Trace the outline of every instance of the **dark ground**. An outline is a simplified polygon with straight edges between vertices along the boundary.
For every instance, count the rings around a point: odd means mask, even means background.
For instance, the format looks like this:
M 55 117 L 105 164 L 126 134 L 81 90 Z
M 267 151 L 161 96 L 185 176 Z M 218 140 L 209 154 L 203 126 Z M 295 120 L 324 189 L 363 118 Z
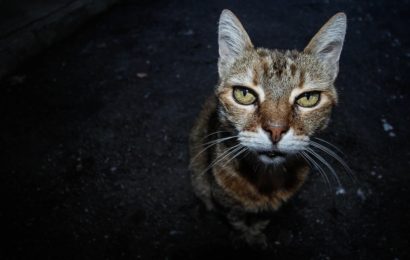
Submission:
M 234 256 L 242 258 L 325 259 L 406 259 L 409 255 L 409 158 L 409 88 L 410 55 L 409 32 L 410 16 L 409 1 L 346 2 L 312 1 L 285 2 L 263 1 L 219 2 L 180 1 L 149 3 L 126 1 L 86 25 L 78 32 L 28 63 L 2 82 L 0 91 L 1 131 L 0 142 L 2 153 L 0 184 L 2 203 L 1 211 L 2 259 L 150 259 L 208 259 Z M 278 212 L 267 232 L 272 245 L 266 252 L 232 248 L 228 227 L 214 215 L 201 215 L 189 184 L 187 144 L 189 130 L 204 100 L 217 82 L 217 20 L 222 8 L 229 8 L 238 15 L 256 45 L 274 48 L 302 48 L 326 20 L 337 11 L 345 11 L 348 16 L 348 31 L 337 84 L 340 94 L 340 104 L 334 112 L 330 126 L 322 136 L 345 151 L 346 159 L 358 178 L 357 184 L 349 180 L 341 167 L 336 167 L 343 181 L 345 193 L 335 186 L 330 191 L 315 172 L 298 195 Z

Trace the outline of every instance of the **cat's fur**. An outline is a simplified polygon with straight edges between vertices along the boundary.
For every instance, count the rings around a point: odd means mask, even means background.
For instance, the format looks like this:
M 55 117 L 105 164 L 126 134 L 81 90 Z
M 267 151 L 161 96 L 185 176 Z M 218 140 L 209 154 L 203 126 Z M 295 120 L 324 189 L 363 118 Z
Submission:
M 265 236 L 262 232 L 269 222 L 269 218 L 260 218 L 254 217 L 278 209 L 282 203 L 295 194 L 307 177 L 309 168 L 305 160 L 299 155 L 309 144 L 309 138 L 318 131 L 326 127 L 332 107 L 337 103 L 337 95 L 334 85 L 338 72 L 340 55 L 343 45 L 346 28 L 346 17 L 344 13 L 338 13 L 325 24 L 302 52 L 272 50 L 254 47 L 248 35 L 235 15 L 228 10 L 223 10 L 219 23 L 219 58 L 218 63 L 219 81 L 214 94 L 206 102 L 190 135 L 190 150 L 193 191 L 205 204 L 208 210 L 217 209 L 225 213 L 229 221 L 249 244 L 266 244 Z M 251 105 L 240 105 L 233 97 L 234 86 L 244 86 L 252 90 L 257 95 L 257 102 Z M 296 97 L 307 91 L 320 91 L 320 101 L 316 106 L 309 108 L 298 106 L 295 102 Z M 276 151 L 276 154 L 265 155 L 265 151 Z

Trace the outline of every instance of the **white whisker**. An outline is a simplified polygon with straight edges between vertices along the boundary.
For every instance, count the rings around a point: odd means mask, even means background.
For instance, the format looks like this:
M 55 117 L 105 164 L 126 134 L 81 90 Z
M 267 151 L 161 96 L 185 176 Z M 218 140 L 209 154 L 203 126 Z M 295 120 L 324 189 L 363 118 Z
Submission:
M 220 167 L 224 167 L 225 166 L 234 159 L 247 150 L 247 148 L 245 147 L 241 147 L 241 149 L 237 150 L 239 151 L 223 165 Z
M 330 171 L 334 177 L 338 185 L 338 186 L 342 186 L 341 185 L 340 181 L 336 172 L 330 164 L 321 156 L 311 149 L 307 148 L 306 151 L 310 153 L 310 154 L 316 158 L 326 166 Z
M 355 181 L 357 180 L 352 170 L 340 156 L 331 150 L 327 147 L 323 145 L 313 141 L 310 141 L 310 144 L 314 147 L 324 152 L 332 157 L 338 161 L 344 168 L 350 177 Z
M 322 142 L 327 144 L 338 151 L 340 153 L 343 155 L 345 154 L 338 148 L 338 147 L 331 143 L 323 139 L 315 137 L 312 137 L 315 139 Z M 311 142 L 313 142 L 312 140 Z
M 219 134 L 222 133 L 231 133 L 228 131 L 217 131 L 212 133 L 211 133 L 202 138 L 201 141 L 202 141 L 207 138 L 213 135 Z
M 236 152 L 237 150 L 241 149 L 241 144 L 237 144 L 232 147 L 229 148 L 220 155 L 214 159 L 214 161 L 210 163 L 210 164 L 202 173 L 206 172 L 207 171 L 213 167 L 224 159 L 231 154 Z
M 230 136 L 232 137 L 227 137 L 214 140 L 207 143 L 201 144 L 202 146 L 206 146 L 206 147 L 196 154 L 191 160 L 191 162 L 195 161 L 199 156 L 200 155 L 211 147 L 215 145 L 223 142 L 234 138 L 238 136 Z
M 203 146 L 207 146 L 205 145 L 211 144 L 217 142 L 219 143 L 220 142 L 231 139 L 236 137 L 238 136 L 228 136 L 230 137 L 226 137 L 217 139 L 201 144 Z
M 309 163 L 312 163 L 318 171 L 320 175 L 324 181 L 327 186 L 329 191 L 331 191 L 331 184 L 329 179 L 321 166 L 311 157 L 306 153 L 303 151 L 301 151 L 301 153 L 302 157 L 306 159 Z

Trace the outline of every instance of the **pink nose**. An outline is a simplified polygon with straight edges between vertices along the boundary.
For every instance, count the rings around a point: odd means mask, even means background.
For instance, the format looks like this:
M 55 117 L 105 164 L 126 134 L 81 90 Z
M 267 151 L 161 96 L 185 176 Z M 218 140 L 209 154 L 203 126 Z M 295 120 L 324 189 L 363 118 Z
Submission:
M 271 134 L 272 141 L 276 143 L 279 142 L 283 134 L 288 131 L 289 127 L 286 125 L 282 125 L 278 126 L 273 126 L 265 127 L 264 129 Z

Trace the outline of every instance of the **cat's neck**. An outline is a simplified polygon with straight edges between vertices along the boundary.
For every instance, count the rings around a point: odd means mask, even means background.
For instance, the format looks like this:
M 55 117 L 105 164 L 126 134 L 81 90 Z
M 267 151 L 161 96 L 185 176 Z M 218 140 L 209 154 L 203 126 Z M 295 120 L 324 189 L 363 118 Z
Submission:
M 298 184 L 299 181 L 298 176 L 300 169 L 307 166 L 306 162 L 301 158 L 296 155 L 288 156 L 284 162 L 279 164 L 267 164 L 259 160 L 256 155 L 252 153 L 249 153 L 242 158 L 238 158 L 237 171 L 241 176 L 245 178 L 250 182 L 262 193 L 270 194 L 275 191 L 279 190 Z

